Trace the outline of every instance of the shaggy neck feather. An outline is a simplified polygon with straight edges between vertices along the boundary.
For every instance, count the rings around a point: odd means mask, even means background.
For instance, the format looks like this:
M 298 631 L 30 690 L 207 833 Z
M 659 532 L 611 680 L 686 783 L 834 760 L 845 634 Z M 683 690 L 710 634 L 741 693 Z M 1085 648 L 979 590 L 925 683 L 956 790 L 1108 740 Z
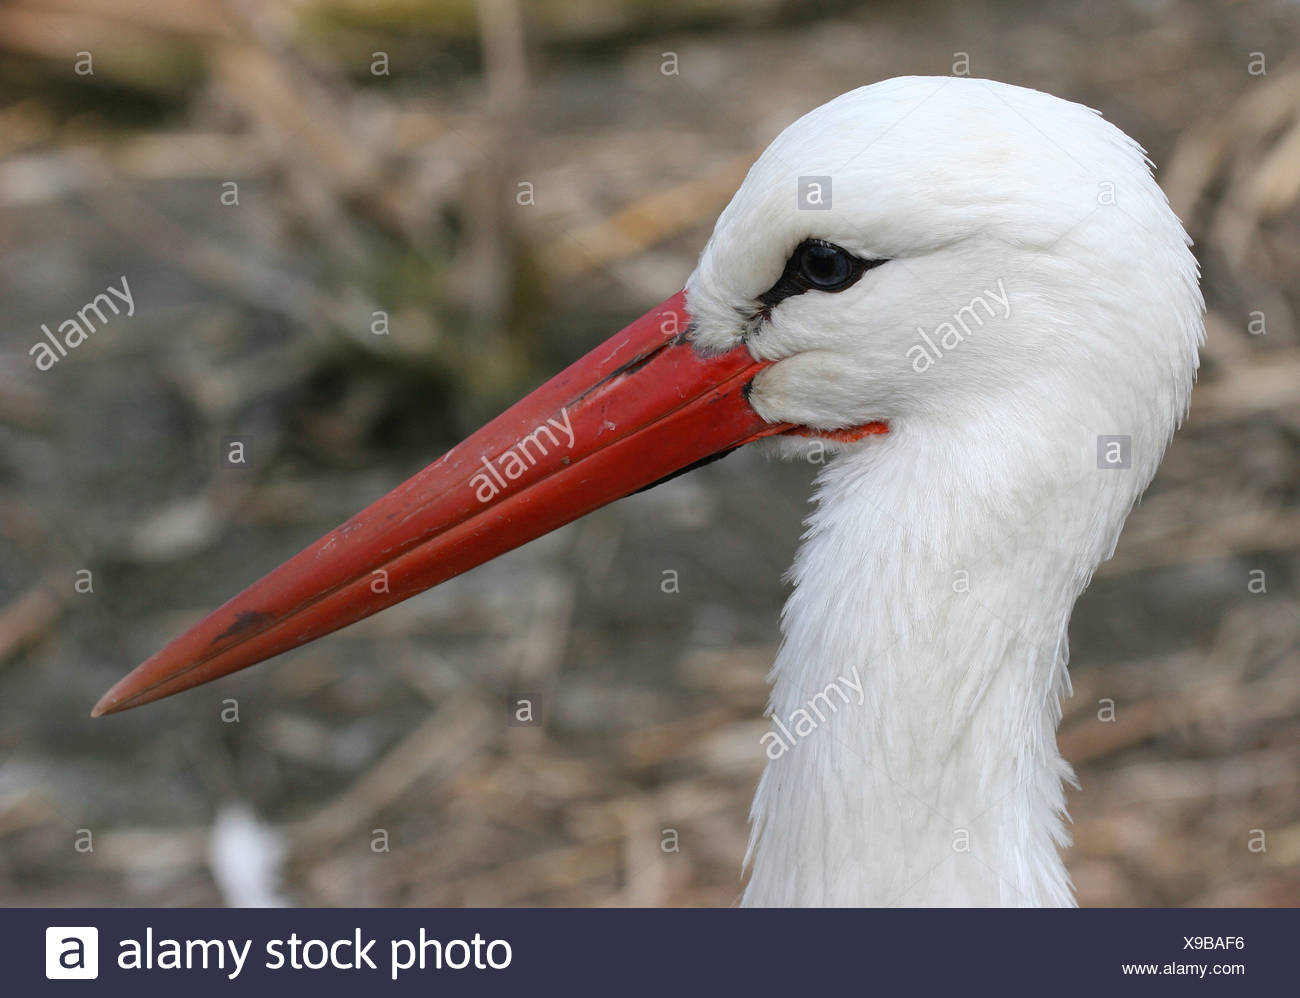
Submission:
M 753 804 L 747 905 L 1073 905 L 1069 879 L 1058 851 L 1065 843 L 1063 782 L 1074 777 L 1055 746 L 1061 696 L 1068 693 L 1066 630 L 1071 607 L 1096 563 L 1108 553 L 1133 497 L 1096 474 L 1034 474 L 1053 460 L 1022 439 L 985 464 L 970 460 L 970 447 L 982 446 L 947 427 L 905 427 L 873 447 L 845 452 L 828 465 L 817 481 L 817 507 L 791 573 L 795 588 L 782 614 L 783 643 L 772 673 L 771 712 L 789 734 L 765 740 L 769 759 Z M 816 729 L 794 723 L 811 714 Z M 851 690 L 837 697 L 831 683 Z

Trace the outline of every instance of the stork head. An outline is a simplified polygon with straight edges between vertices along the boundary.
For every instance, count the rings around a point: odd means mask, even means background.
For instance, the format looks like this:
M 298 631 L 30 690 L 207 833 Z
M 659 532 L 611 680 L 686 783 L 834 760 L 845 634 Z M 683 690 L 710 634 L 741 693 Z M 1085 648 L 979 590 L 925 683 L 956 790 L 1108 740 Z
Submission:
M 583 358 L 416 476 L 206 617 L 106 693 L 94 712 L 110 713 L 168 695 L 271 657 L 415 594 L 629 493 L 753 440 L 816 436 L 863 451 L 927 440 L 973 431 L 1003 443 L 1003 477 L 1014 484 L 1029 456 L 1094 425 L 1133 435 L 1134 491 L 1146 483 L 1188 398 L 1201 328 L 1195 261 L 1139 147 L 1093 112 L 1037 92 L 969 78 L 902 78 L 847 93 L 796 121 L 763 153 L 720 218 L 686 289 Z
M 1036 419 L 1050 432 L 1060 411 L 1103 432 L 1150 435 L 1143 452 L 1155 460 L 1187 405 L 1203 331 L 1196 262 L 1140 147 L 1094 111 L 1039 92 L 975 78 L 896 78 L 844 94 L 795 121 L 763 153 L 722 215 L 687 285 L 687 305 L 696 322 L 695 344 L 722 352 L 740 344 L 771 365 L 755 377 L 749 401 L 766 420 L 833 430 L 880 420 L 894 429 L 976 423 L 987 437 Z

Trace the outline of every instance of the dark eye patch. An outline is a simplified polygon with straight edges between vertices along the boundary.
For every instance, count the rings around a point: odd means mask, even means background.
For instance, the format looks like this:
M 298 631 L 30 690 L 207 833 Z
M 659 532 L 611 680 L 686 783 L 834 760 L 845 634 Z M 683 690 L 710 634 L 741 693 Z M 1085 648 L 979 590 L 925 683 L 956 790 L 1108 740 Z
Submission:
M 793 251 L 780 278 L 769 290 L 757 297 L 762 306 L 761 314 L 765 317 L 772 308 L 787 298 L 812 290 L 831 292 L 842 291 L 856 283 L 866 271 L 888 261 L 881 259 L 864 259 L 829 241 L 811 238 L 803 241 Z

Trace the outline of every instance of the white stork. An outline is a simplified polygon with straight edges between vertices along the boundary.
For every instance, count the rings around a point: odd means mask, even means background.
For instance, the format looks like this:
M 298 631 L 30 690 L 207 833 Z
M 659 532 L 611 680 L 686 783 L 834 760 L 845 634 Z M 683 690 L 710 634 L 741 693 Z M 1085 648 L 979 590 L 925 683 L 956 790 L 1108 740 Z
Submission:
M 1069 693 L 1066 630 L 1072 607 L 1147 484 L 1188 404 L 1204 334 L 1197 262 L 1139 146 L 1091 110 L 1032 90 L 971 78 L 897 78 L 847 93 L 795 121 L 762 154 L 721 216 L 685 291 L 648 313 L 408 481 L 198 623 L 107 692 L 94 713 L 113 713 L 190 687 L 280 653 L 408 597 L 615 499 L 755 439 L 791 457 L 830 448 L 782 617 L 783 642 L 773 670 L 766 766 L 753 805 L 746 905 L 1071 905 L 1074 897 L 1059 847 L 1066 843 L 1063 785 L 1073 774 L 1055 746 L 1061 696 Z

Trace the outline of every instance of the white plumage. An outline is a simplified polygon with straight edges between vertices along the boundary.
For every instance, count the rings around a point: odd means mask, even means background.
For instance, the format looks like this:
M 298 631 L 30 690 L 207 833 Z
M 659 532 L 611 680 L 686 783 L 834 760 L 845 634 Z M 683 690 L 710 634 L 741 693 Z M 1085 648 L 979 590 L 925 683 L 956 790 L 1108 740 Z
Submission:
M 1188 402 L 1204 332 L 1196 260 L 1138 145 L 1085 107 L 1016 86 L 963 78 L 899 78 L 847 93 L 796 121 L 764 152 L 721 217 L 687 288 L 699 345 L 722 350 L 744 339 L 757 357 L 781 361 L 756 377 L 750 401 L 765 419 L 828 428 L 885 420 L 890 433 L 843 445 L 817 478 L 816 507 L 790 576 L 796 586 L 782 615 L 783 643 L 773 670 L 770 709 L 792 738 L 767 741 L 769 759 L 753 804 L 746 905 L 1071 905 L 1073 889 L 1057 848 L 1067 842 L 1063 784 L 1074 776 L 1055 746 L 1060 696 L 1068 693 L 1066 630 L 1071 608 L 1099 562 L 1111 555 L 1125 516 L 1150 480 Z M 755 319 L 751 303 L 776 281 L 793 247 L 809 236 L 829 240 L 865 258 L 890 260 L 840 294 L 797 294 Z M 822 719 L 810 730 L 798 712 L 856 668 L 863 696 L 819 702 Z M 797 178 L 829 178 L 829 209 L 799 207 Z M 765 442 L 788 455 L 806 455 L 807 439 Z

